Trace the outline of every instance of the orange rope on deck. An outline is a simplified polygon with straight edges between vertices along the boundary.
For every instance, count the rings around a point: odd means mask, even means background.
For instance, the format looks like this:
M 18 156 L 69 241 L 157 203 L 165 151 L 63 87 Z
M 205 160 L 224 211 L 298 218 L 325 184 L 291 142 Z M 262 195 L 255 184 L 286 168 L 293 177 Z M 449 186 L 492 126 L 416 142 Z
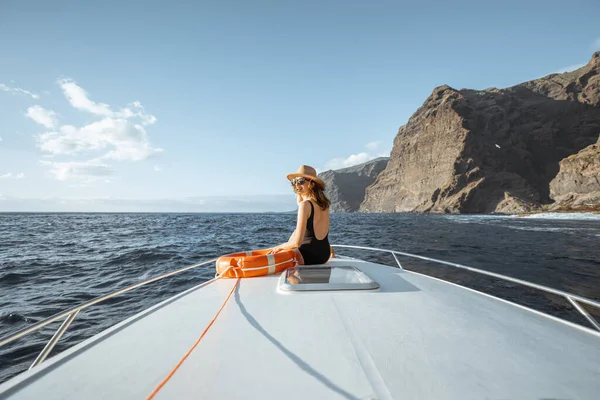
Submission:
M 241 278 L 237 278 L 236 282 L 233 286 L 229 294 L 225 300 L 221 307 L 199 337 L 192 347 L 188 351 L 181 359 L 173 369 L 166 377 L 153 391 L 147 398 L 147 400 L 153 399 L 158 392 L 168 381 L 174 374 L 191 353 L 195 349 L 219 315 L 227 303 L 233 293 L 239 282 Z

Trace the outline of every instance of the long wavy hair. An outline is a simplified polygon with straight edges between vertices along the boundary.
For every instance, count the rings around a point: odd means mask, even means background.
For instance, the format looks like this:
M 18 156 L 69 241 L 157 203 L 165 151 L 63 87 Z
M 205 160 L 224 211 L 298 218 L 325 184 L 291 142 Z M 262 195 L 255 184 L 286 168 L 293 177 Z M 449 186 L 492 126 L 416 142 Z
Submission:
M 317 182 L 313 180 L 310 180 L 309 189 L 309 195 L 317 204 L 322 210 L 326 210 L 330 207 L 331 201 L 326 197 L 324 190 L 326 189 Z

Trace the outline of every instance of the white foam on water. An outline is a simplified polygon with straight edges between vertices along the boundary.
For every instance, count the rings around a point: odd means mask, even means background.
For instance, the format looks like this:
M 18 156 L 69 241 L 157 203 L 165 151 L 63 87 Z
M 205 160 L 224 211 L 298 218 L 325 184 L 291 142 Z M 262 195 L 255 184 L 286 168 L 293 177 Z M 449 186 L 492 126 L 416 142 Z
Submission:
M 460 222 L 470 223 L 480 221 L 500 220 L 512 217 L 511 215 L 486 214 L 479 214 L 467 215 L 463 214 L 463 215 L 452 214 L 450 215 L 440 215 L 443 217 L 452 221 L 462 223 Z
M 524 226 L 507 225 L 504 227 L 511 229 L 521 230 L 525 231 L 546 232 L 559 232 L 576 233 L 580 232 L 586 229 L 578 228 L 568 228 L 560 227 L 562 228 L 554 227 L 546 227 Z
M 572 234 L 577 234 L 583 231 L 593 231 L 598 229 L 570 224 L 572 226 L 548 226 L 548 221 L 554 220 L 559 221 L 600 221 L 600 214 L 590 213 L 539 213 L 525 216 L 519 215 L 488 214 L 462 215 L 444 215 L 444 218 L 458 224 L 472 224 L 493 225 L 515 230 L 539 232 L 548 232 Z
M 600 214 L 586 212 L 580 213 L 545 213 L 533 214 L 525 216 L 514 216 L 518 218 L 531 219 L 548 219 L 571 220 L 595 220 L 600 221 Z

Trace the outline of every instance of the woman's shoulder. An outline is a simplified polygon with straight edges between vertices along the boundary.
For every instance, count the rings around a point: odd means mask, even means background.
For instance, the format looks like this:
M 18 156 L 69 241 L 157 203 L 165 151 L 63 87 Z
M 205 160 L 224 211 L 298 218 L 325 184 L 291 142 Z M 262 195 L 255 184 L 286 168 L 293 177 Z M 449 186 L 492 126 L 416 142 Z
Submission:
M 312 205 L 314 206 L 313 202 L 309 199 L 305 199 L 299 203 L 299 207 L 302 207 L 306 209 L 310 209 L 311 204 Z
M 310 200 L 307 199 L 302 201 L 298 204 L 299 209 L 303 209 L 310 210 L 310 205 L 311 207 L 312 203 Z

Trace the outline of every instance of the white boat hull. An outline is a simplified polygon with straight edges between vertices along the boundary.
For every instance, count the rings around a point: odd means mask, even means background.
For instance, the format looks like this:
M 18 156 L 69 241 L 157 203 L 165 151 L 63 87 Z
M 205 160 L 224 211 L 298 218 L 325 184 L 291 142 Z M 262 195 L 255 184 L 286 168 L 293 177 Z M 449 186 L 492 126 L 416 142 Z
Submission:
M 243 279 L 207 334 L 156 395 L 156 399 L 454 399 L 524 399 L 559 398 L 596 400 L 600 391 L 600 335 L 596 332 L 466 288 L 419 274 L 358 260 L 334 259 L 329 264 L 355 266 L 379 283 L 381 288 L 374 290 L 301 292 L 286 292 L 278 289 L 279 276 Z M 191 348 L 219 309 L 235 283 L 236 279 L 220 279 L 157 305 L 48 360 L 39 366 L 0 385 L 0 399 L 146 399 Z

